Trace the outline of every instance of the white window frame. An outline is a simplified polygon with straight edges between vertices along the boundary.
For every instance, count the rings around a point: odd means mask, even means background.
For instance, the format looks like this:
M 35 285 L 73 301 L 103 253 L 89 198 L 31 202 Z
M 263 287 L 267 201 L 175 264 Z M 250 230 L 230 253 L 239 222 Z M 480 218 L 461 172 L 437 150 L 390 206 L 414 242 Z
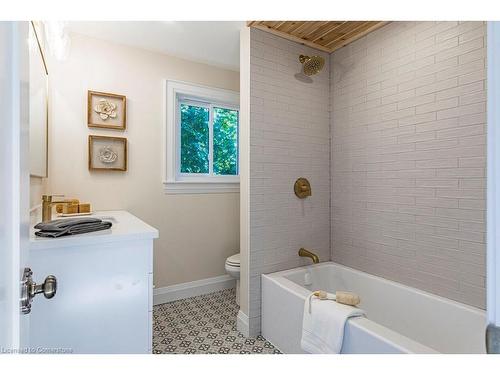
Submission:
M 232 109 L 239 111 L 239 93 L 234 91 L 204 86 L 173 80 L 165 80 L 164 91 L 165 114 L 163 130 L 163 163 L 162 167 L 164 191 L 168 194 L 224 193 L 239 193 L 239 175 L 213 175 L 212 151 L 213 147 L 213 107 Z M 209 174 L 188 174 L 180 172 L 180 107 L 179 102 L 191 104 L 198 106 L 204 106 L 210 109 L 210 122 L 209 127 L 210 135 Z

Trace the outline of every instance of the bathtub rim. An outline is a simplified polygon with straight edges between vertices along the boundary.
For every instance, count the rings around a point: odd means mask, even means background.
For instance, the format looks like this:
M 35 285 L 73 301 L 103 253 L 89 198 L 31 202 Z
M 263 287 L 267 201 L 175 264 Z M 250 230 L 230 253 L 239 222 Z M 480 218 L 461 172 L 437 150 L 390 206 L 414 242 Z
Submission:
M 288 279 L 284 275 L 290 272 L 295 271 L 309 270 L 317 268 L 323 268 L 331 265 L 348 270 L 358 275 L 362 275 L 371 279 L 385 282 L 394 286 L 409 289 L 417 294 L 438 299 L 445 303 L 450 304 L 457 305 L 473 313 L 482 315 L 486 319 L 486 311 L 476 307 L 445 297 L 410 286 L 363 271 L 332 261 L 326 261 L 320 263 L 298 267 L 291 269 L 271 273 L 263 274 L 261 275 L 271 278 L 282 278 L 291 283 L 298 286 L 300 290 L 308 290 Z M 304 295 L 308 297 L 309 293 L 300 293 L 297 295 Z
M 305 300 L 310 294 L 309 290 L 287 278 L 290 273 L 310 271 L 319 268 L 323 268 L 331 266 L 345 269 L 358 275 L 381 282 L 387 283 L 395 287 L 405 288 L 414 293 L 427 297 L 435 298 L 446 304 L 452 304 L 460 307 L 473 314 L 478 314 L 486 320 L 486 312 L 478 308 L 410 286 L 346 266 L 332 261 L 327 261 L 316 264 L 303 266 L 290 269 L 261 275 L 261 277 L 282 287 L 288 292 L 296 296 Z M 440 352 L 393 330 L 366 317 L 356 317 L 348 320 L 348 324 L 373 335 L 378 339 L 387 343 L 404 353 L 415 354 L 441 354 Z
M 437 351 L 405 336 L 389 328 L 375 322 L 365 317 L 354 317 L 349 319 L 346 323 L 375 337 L 379 340 L 385 342 L 401 352 L 411 354 L 440 354 Z M 304 292 L 306 289 L 282 276 L 276 277 L 270 277 L 267 275 L 263 274 L 262 277 L 284 289 L 288 292 L 293 294 L 299 298 L 305 301 L 309 294 Z M 277 345 L 277 349 L 281 349 Z

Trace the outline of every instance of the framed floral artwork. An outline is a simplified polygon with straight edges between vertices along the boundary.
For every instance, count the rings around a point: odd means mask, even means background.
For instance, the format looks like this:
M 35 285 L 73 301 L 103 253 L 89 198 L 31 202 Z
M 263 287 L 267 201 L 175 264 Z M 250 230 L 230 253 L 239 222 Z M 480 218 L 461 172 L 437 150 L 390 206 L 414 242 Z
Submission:
M 89 135 L 88 144 L 89 151 L 88 160 L 88 164 L 89 170 L 104 170 L 127 171 L 127 138 L 103 136 Z
M 88 126 L 95 128 L 102 128 L 120 130 L 126 130 L 126 97 L 122 95 L 93 91 L 88 91 Z

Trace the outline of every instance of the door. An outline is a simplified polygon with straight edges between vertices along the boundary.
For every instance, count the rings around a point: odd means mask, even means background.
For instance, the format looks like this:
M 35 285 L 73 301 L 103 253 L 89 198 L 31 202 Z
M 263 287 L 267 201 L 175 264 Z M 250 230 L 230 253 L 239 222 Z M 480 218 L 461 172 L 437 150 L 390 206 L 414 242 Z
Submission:
M 487 352 L 492 353 L 500 353 L 500 22 L 488 22 L 487 37 L 487 52 L 488 56 L 487 65 L 487 86 L 488 94 L 487 121 L 488 125 L 487 134 L 487 226 L 487 305 L 488 325 L 486 337 Z
M 28 43 L 28 22 L 0 22 L 0 218 L 0 353 L 16 352 L 29 347 L 29 315 L 20 314 L 20 282 L 24 268 L 28 261 L 29 229 L 29 80 Z

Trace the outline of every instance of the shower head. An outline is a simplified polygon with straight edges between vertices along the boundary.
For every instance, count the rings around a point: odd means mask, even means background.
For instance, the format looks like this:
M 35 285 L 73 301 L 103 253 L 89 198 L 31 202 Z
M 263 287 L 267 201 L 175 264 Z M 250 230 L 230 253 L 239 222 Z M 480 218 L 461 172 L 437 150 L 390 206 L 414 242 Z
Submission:
M 325 61 L 323 57 L 319 56 L 312 56 L 300 55 L 299 58 L 300 63 L 303 65 L 303 71 L 305 75 L 310 76 L 319 73 L 322 69 L 324 65 Z

